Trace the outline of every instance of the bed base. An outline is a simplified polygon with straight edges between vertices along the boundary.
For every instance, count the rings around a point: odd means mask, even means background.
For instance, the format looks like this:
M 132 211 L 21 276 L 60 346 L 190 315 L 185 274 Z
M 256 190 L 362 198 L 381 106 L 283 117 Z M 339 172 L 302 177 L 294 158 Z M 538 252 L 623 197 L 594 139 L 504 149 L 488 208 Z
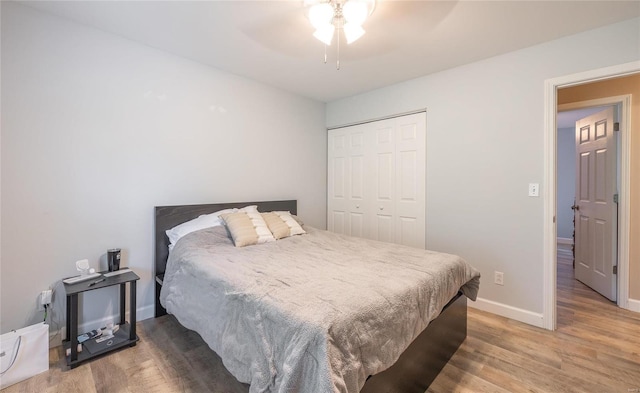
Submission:
M 467 333 L 467 304 L 465 296 L 459 293 L 446 305 L 440 315 L 428 325 L 426 329 L 419 335 L 401 355 L 396 363 L 388 369 L 369 378 L 360 393 L 424 393 L 464 340 Z M 168 239 L 164 231 L 203 214 L 211 213 L 222 209 L 252 205 L 258 205 L 258 209 L 264 211 L 285 210 L 297 215 L 297 201 L 293 200 L 280 201 L 254 202 L 172 206 L 155 207 L 155 254 L 154 275 L 156 279 L 155 316 L 158 317 L 166 314 L 166 310 L 159 303 L 160 291 L 168 257 Z
M 439 316 L 429 324 L 425 330 L 417 337 L 390 368 L 378 374 L 371 376 L 366 382 L 360 393 L 424 393 L 465 339 L 467 334 L 467 304 L 466 297 L 459 291 L 456 296 L 447 304 Z

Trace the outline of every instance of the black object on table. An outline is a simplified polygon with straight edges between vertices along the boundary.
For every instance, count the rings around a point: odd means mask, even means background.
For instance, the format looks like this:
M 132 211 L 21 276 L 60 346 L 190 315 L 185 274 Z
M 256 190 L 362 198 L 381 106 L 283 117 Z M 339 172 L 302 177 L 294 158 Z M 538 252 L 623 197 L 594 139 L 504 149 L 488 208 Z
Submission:
M 67 356 L 67 363 L 72 369 L 78 366 L 80 363 L 120 348 L 127 346 L 135 346 L 139 339 L 136 333 L 136 281 L 140 279 L 132 270 L 121 274 L 109 277 L 100 276 L 93 279 L 80 282 L 73 284 L 64 284 L 66 295 L 66 310 L 67 314 L 66 327 L 66 336 L 64 344 L 64 349 L 70 348 L 71 352 L 70 356 Z M 87 351 L 78 353 L 77 349 L 78 341 L 78 294 L 107 287 L 114 286 L 115 284 L 120 286 L 119 302 L 120 306 L 120 318 L 119 322 L 120 328 L 117 334 L 122 339 L 105 349 L 94 353 Z M 129 283 L 130 292 L 129 296 L 130 300 L 130 323 L 125 322 L 125 310 L 126 288 L 126 283 Z M 109 272 L 100 272 L 102 274 Z

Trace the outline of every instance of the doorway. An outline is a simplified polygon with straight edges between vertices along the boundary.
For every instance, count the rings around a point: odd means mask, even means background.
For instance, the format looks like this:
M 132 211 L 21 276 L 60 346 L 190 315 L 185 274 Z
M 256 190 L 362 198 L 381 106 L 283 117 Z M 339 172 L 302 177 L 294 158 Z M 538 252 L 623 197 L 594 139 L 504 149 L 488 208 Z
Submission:
M 567 280 L 574 279 L 585 285 L 585 290 L 591 290 L 617 305 L 617 244 L 617 199 L 620 161 L 618 152 L 619 140 L 615 125 L 619 123 L 620 104 L 605 106 L 594 106 L 588 102 L 579 102 L 571 104 L 558 106 L 556 143 L 557 151 L 556 225 L 558 238 L 557 251 L 557 290 L 577 287 L 565 285 Z M 617 99 L 605 99 L 613 102 Z
M 544 227 L 543 298 L 543 327 L 550 330 L 556 330 L 557 311 L 556 306 L 557 273 L 556 190 L 557 186 L 556 171 L 557 134 L 556 117 L 558 106 L 558 90 L 567 87 L 577 87 L 598 83 L 613 82 L 640 72 L 640 61 L 628 63 L 545 80 L 545 174 L 543 186 L 544 206 L 543 223 Z M 620 134 L 620 154 L 621 160 L 620 177 L 618 237 L 618 303 L 620 307 L 629 309 L 634 305 L 629 298 L 629 270 L 630 200 L 630 164 L 631 160 L 630 139 L 628 130 Z M 621 128 L 630 127 L 631 121 L 630 111 L 631 93 L 624 92 L 614 98 L 622 103 Z M 610 105 L 615 103 L 600 100 L 599 104 Z M 591 97 L 591 105 L 595 106 L 598 99 Z M 626 84 L 622 88 L 629 88 Z

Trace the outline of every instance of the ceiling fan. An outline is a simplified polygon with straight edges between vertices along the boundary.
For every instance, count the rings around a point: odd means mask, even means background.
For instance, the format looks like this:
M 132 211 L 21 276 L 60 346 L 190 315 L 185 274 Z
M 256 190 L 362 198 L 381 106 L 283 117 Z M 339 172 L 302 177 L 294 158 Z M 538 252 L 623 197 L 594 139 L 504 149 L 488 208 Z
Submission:
M 304 0 L 304 5 L 305 13 L 311 24 L 315 29 L 313 36 L 325 44 L 325 50 L 324 61 L 327 62 L 327 53 L 326 48 L 332 44 L 334 36 L 337 31 L 336 48 L 337 56 L 336 69 L 340 69 L 339 53 L 340 49 L 341 31 L 347 44 L 351 44 L 363 36 L 366 33 L 362 26 L 368 17 L 373 13 L 376 4 L 376 0 Z

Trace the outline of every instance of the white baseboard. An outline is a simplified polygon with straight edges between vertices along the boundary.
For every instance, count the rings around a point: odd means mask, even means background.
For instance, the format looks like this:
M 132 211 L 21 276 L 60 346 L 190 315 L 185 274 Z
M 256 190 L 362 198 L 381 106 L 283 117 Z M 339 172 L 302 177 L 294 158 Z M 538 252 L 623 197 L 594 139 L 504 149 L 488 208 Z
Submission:
M 78 332 L 83 333 L 88 331 L 106 326 L 109 323 L 115 323 L 118 319 L 118 315 L 113 315 L 85 322 L 78 326 Z M 50 332 L 50 347 L 52 348 L 61 345 L 64 337 L 66 337 L 66 326 L 62 326 L 59 331 Z M 154 316 L 154 304 L 142 307 L 136 309 L 136 320 L 139 321 L 150 318 Z M 129 316 L 129 312 L 125 312 L 125 320 L 130 320 Z
M 569 238 L 564 238 L 558 237 L 557 240 L 557 255 L 566 258 L 573 258 L 573 253 L 572 249 L 573 243 L 573 239 Z
M 557 238 L 557 242 L 558 244 L 569 245 L 573 245 L 573 239 L 571 238 L 566 238 L 559 237 Z
M 542 328 L 544 328 L 543 319 L 543 313 L 535 313 L 530 311 L 481 298 L 477 298 L 476 302 L 469 301 L 467 306 L 495 314 L 515 320 L 531 325 Z
M 564 249 L 558 248 L 557 251 L 558 256 L 561 256 L 567 258 L 573 258 L 573 251 L 570 249 Z
M 633 299 L 629 299 L 628 302 L 628 309 L 632 311 L 639 312 L 640 312 L 640 300 Z
M 154 314 L 155 307 L 153 304 L 152 305 L 148 305 L 143 307 L 137 308 L 137 313 L 136 317 L 137 321 L 141 321 L 146 319 L 153 318 L 155 313 Z

